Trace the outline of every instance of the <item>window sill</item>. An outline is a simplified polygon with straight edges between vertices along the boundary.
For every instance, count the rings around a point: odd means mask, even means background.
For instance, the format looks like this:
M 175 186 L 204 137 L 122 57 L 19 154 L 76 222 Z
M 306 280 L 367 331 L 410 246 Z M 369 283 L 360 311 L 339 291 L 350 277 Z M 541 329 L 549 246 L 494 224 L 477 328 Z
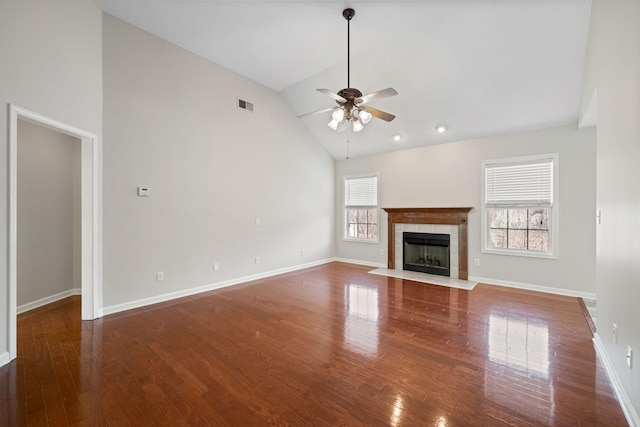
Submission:
M 499 255 L 512 256 L 526 257 L 530 258 L 551 259 L 559 259 L 558 253 L 539 253 L 527 251 L 510 250 L 488 249 L 484 248 L 480 251 L 483 253 Z
M 343 237 L 343 239 L 342 240 L 346 242 L 364 243 L 373 244 L 379 244 L 380 242 L 380 240 L 379 239 L 373 240 L 369 239 L 365 239 L 347 238 Z

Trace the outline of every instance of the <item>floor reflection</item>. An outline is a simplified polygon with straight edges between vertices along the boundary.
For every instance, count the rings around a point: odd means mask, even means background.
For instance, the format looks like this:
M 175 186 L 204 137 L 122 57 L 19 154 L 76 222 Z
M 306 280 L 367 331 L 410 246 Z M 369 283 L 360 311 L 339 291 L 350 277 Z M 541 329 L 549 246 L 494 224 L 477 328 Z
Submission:
M 488 359 L 486 363 L 484 390 L 485 396 L 494 402 L 515 409 L 522 414 L 552 425 L 555 409 L 554 387 L 550 378 L 549 326 L 541 321 L 494 313 L 491 313 L 488 319 L 487 332 L 487 343 Z
M 394 427 L 401 425 L 401 418 L 403 407 L 403 398 L 401 395 L 397 395 L 395 400 L 393 406 L 390 419 L 390 424 Z
M 345 345 L 351 350 L 359 353 L 375 355 L 378 349 L 378 340 L 379 296 L 377 287 L 371 287 L 355 284 L 349 284 L 345 290 L 345 304 L 347 308 L 347 313 L 344 330 L 345 338 Z
M 549 378 L 549 333 L 547 324 L 535 323 L 527 319 L 521 319 L 492 313 L 489 318 L 488 337 L 488 353 L 490 361 L 514 368 L 524 370 L 528 373 L 544 378 Z

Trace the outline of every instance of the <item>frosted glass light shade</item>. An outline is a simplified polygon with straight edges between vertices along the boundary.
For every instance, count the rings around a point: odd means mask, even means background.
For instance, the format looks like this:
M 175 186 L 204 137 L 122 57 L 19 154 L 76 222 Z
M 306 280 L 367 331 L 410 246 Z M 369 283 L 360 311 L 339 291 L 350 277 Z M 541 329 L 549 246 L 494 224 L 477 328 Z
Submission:
M 372 114 L 364 110 L 360 110 L 359 112 L 359 116 L 360 120 L 363 124 L 367 124 L 371 119 L 372 118 Z
M 343 108 L 339 108 L 332 113 L 332 119 L 338 122 L 340 122 L 345 119 L 344 118 L 345 113 Z
M 338 130 L 338 126 L 340 122 L 334 119 L 329 122 L 328 125 L 332 130 L 336 131 Z
M 364 127 L 362 123 L 358 120 L 357 120 L 353 122 L 353 130 L 354 132 L 358 132 L 362 130 Z

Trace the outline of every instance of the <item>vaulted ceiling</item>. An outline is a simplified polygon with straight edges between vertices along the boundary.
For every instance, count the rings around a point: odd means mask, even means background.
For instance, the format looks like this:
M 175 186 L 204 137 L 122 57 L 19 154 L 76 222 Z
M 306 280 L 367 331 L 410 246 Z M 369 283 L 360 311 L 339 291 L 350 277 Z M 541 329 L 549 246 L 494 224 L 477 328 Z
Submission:
M 395 114 L 396 119 L 388 123 L 374 118 L 361 132 L 335 132 L 327 126 L 331 113 L 301 119 L 334 158 L 345 158 L 348 137 L 351 157 L 577 122 L 591 5 L 591 0 L 476 0 L 422 1 L 200 0 L 104 0 L 104 11 L 279 92 L 288 102 L 296 115 L 336 105 L 335 101 L 315 90 L 323 87 L 335 92 L 347 86 L 347 24 L 341 13 L 345 7 L 353 7 L 357 13 L 351 22 L 351 85 L 365 94 L 389 87 L 396 88 L 398 96 L 372 102 L 370 106 Z M 449 130 L 441 135 L 434 128 L 442 123 Z M 396 133 L 403 138 L 398 142 L 392 140 Z M 256 105 L 256 115 L 262 106 Z

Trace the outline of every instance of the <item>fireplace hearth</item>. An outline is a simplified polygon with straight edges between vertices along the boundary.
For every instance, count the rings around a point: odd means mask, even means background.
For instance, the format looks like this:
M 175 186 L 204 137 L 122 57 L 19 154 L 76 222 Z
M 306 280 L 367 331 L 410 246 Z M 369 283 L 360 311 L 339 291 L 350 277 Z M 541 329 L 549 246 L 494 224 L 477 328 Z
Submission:
M 450 234 L 423 233 L 403 232 L 403 269 L 405 270 L 421 272 L 445 276 L 450 276 Z

